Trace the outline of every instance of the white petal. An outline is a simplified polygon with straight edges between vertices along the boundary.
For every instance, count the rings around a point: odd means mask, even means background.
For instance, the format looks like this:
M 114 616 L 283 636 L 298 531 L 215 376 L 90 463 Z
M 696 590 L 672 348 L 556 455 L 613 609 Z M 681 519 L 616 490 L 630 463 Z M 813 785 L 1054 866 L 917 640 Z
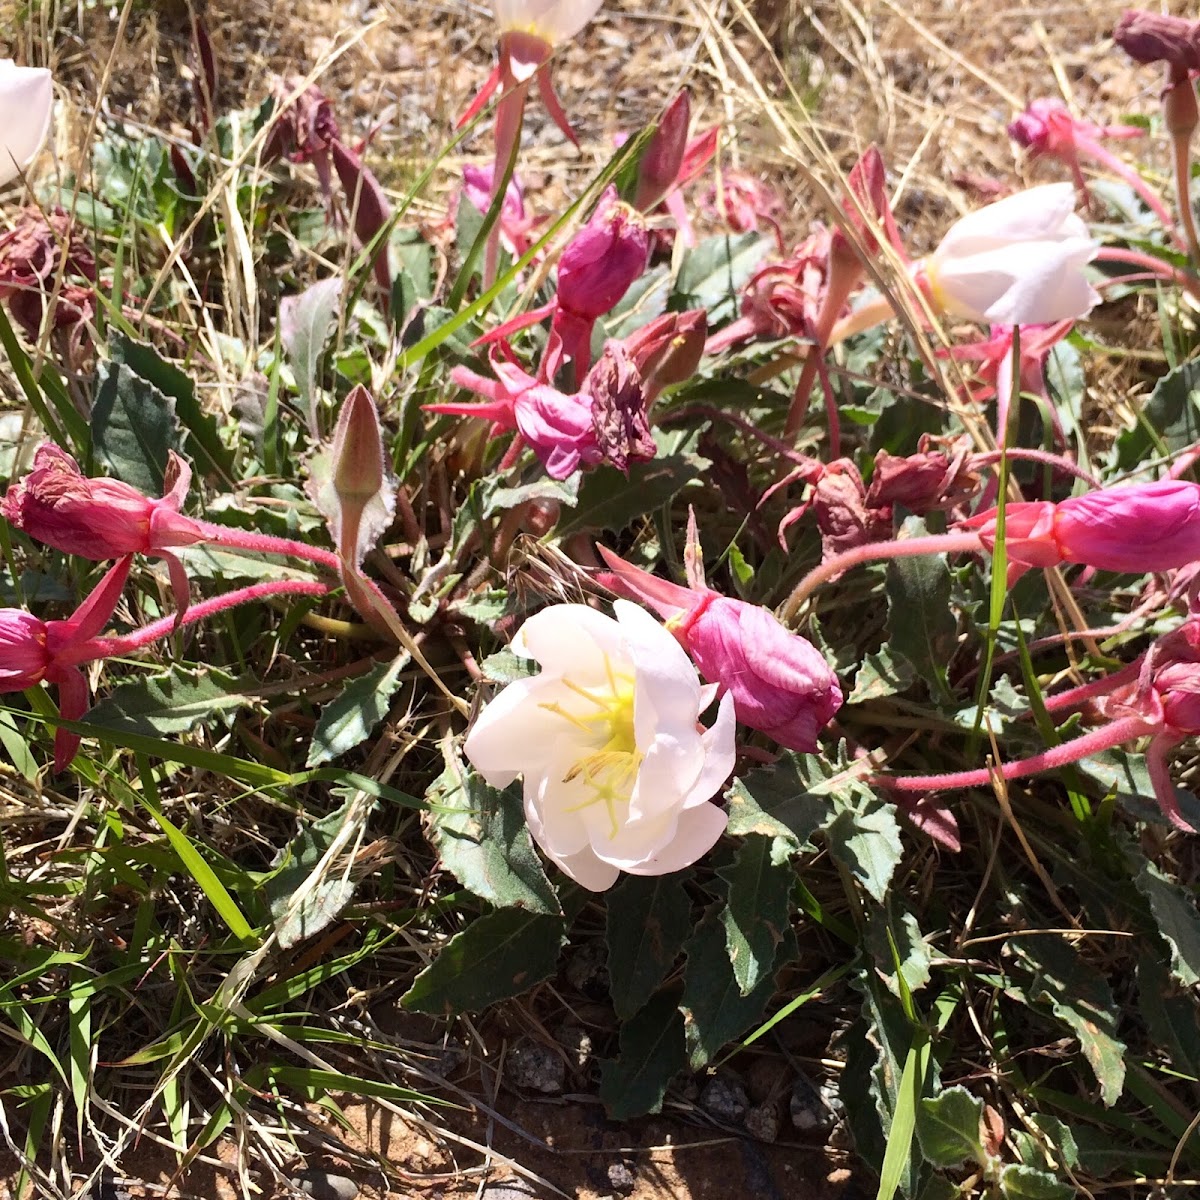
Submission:
M 711 804 L 704 804 L 682 812 L 670 841 L 652 856 L 643 862 L 624 866 L 624 870 L 637 875 L 661 875 L 675 872 L 693 864 L 712 848 L 725 830 L 727 823 L 727 813 Z
M 536 778 L 526 777 L 524 791 L 524 811 L 531 835 L 547 855 L 558 861 L 581 852 L 589 843 L 590 833 L 583 816 L 589 809 L 575 810 L 575 804 L 561 792 L 561 773 Z
M 563 717 L 544 708 L 544 704 L 574 699 L 556 678 L 540 676 L 510 683 L 488 703 L 469 731 L 464 743 L 464 754 L 491 786 L 503 788 L 525 771 L 537 771 L 539 764 L 558 747 L 564 746 L 567 741 L 578 742 L 578 731 Z
M 1083 269 L 1095 254 L 1099 244 L 1087 238 L 1055 242 L 1029 242 L 950 259 L 936 260 L 931 274 L 936 296 L 951 315 L 1001 325 L 1050 323 L 1086 315 L 1100 298 L 1087 280 Z
M 700 710 L 700 683 L 696 669 L 685 651 L 659 621 L 637 605 L 625 600 L 616 600 L 614 607 L 630 660 L 636 669 L 635 710 L 635 733 L 639 749 L 648 750 L 660 729 L 678 737 L 686 730 L 694 727 Z
M 717 793 L 733 771 L 736 758 L 736 719 L 732 693 L 726 693 L 720 703 L 714 724 L 702 737 L 704 760 L 700 773 L 684 801 L 684 809 L 690 809 L 708 801 Z
M 661 731 L 643 759 L 636 784 L 630 800 L 629 813 L 631 820 L 659 816 L 674 808 L 682 807 L 705 767 L 704 742 L 693 725 L 681 739 Z
M 619 868 L 601 859 L 588 847 L 575 855 L 563 858 L 549 856 L 564 872 L 582 886 L 594 892 L 603 892 L 614 884 L 619 876 Z
M 600 8 L 604 0 L 495 0 L 494 13 L 501 30 L 518 30 L 535 34 L 552 45 L 556 45 L 574 36 L 589 22 Z
M 938 258 L 980 252 L 1017 241 L 1040 240 L 1062 236 L 1086 236 L 1086 227 L 1074 211 L 1076 200 L 1074 184 L 1067 182 L 1036 187 L 1022 191 L 966 215 L 951 226 L 935 253 Z
M 614 619 L 581 604 L 560 604 L 544 609 L 527 620 L 518 632 L 511 647 L 519 656 L 536 659 L 547 676 L 561 677 L 567 675 L 580 686 L 594 686 L 607 680 L 606 656 L 614 669 L 623 669 L 628 660 L 620 626 Z
M 18 67 L 10 60 L 0 60 L 0 186 L 9 183 L 23 171 L 41 148 L 47 136 L 53 100 L 52 74 L 47 69 Z

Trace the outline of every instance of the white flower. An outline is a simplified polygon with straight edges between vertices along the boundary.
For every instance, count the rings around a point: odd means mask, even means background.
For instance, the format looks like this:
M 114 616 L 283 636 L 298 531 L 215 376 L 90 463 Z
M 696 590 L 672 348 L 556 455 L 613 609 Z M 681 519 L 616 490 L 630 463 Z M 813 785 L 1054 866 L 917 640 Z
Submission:
M 1035 187 L 993 203 L 956 221 L 923 266 L 933 300 L 940 310 L 954 317 L 1000 325 L 1041 324 L 1085 316 L 1100 299 L 1083 272 L 1099 250 L 1099 243 L 1090 237 L 1086 225 L 1074 211 L 1074 185 L 1066 182 Z
M 41 148 L 47 136 L 53 99 L 51 72 L 43 68 L 18 67 L 11 59 L 0 59 L 0 186 L 4 186 L 19 176 Z
M 513 651 L 542 665 L 540 675 L 510 684 L 484 710 L 467 736 L 464 753 L 491 786 L 501 788 L 523 775 L 525 815 L 533 837 L 549 858 L 583 886 L 597 892 L 612 886 L 621 871 L 644 875 L 668 874 L 692 864 L 712 847 L 727 826 L 726 813 L 709 802 L 725 781 L 734 765 L 734 708 L 730 694 L 721 699 L 712 729 L 698 728 L 698 716 L 711 702 L 717 689 L 700 685 L 696 670 L 673 636 L 651 616 L 629 601 L 614 602 L 615 620 L 580 604 L 552 606 L 527 620 L 512 643 Z
M 591 20 L 602 5 L 603 0 L 494 0 L 494 15 L 502 32 L 519 32 L 533 35 L 551 46 L 555 46 L 572 38 Z

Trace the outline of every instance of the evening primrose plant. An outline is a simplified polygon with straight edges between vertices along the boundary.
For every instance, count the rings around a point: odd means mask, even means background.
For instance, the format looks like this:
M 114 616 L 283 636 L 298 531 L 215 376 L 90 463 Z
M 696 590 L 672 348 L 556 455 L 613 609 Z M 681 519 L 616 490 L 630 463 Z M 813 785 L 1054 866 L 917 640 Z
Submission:
M 753 25 L 703 26 L 715 69 L 655 95 L 640 127 L 576 153 L 566 112 L 591 101 L 557 60 L 577 41 L 606 79 L 630 83 L 616 5 L 515 0 L 494 6 L 467 116 L 454 129 L 443 111 L 415 146 L 356 121 L 325 63 L 291 62 L 233 99 L 204 21 L 188 20 L 192 87 L 167 136 L 106 109 L 41 155 L 52 100 L 92 85 L 52 37 L 41 69 L 0 63 L 0 139 L 12 164 L 0 242 L 4 597 L 0 597 L 0 1029 L 14 1061 L 0 1088 L 0 1124 L 19 1195 L 104 1194 L 143 1139 L 161 1148 L 184 1190 L 205 1191 L 199 1168 L 231 1161 L 242 1193 L 294 1190 L 334 1168 L 392 1186 L 485 1187 L 503 1154 L 471 1125 L 525 1130 L 530 1096 L 556 1096 L 563 1121 L 593 1100 L 615 1121 L 661 1113 L 663 1139 L 692 1146 L 701 1114 L 786 1191 L 784 1172 L 817 1162 L 881 1200 L 1169 1195 L 1199 1172 L 1200 928 L 1194 860 L 1200 680 L 1200 382 L 1191 309 L 1199 292 L 1188 187 L 1200 24 L 1127 14 L 1104 52 L 1167 65 L 1163 121 L 1034 101 L 1008 127 L 1043 183 L 1005 176 L 916 222 L 904 201 L 911 173 L 881 145 L 832 158 L 791 103 L 763 103 L 783 159 L 814 173 L 811 194 L 781 163 L 757 164 L 706 81 L 734 82 L 764 42 Z M 343 1132 L 364 1103 L 456 1147 L 454 1164 L 371 1148 Z M 606 1162 L 546 1151 L 535 1166 L 563 1194 L 577 1194 Z M 551 115 L 534 157 L 522 132 L 534 83 Z M 1176 204 L 1160 199 L 1154 154 L 1169 154 Z

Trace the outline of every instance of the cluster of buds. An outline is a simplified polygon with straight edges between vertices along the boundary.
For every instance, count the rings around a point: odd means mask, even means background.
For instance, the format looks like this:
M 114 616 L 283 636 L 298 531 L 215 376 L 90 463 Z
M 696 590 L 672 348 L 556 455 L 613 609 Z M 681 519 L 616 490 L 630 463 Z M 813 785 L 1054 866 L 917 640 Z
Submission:
M 702 310 L 661 316 L 623 341 L 610 340 L 576 393 L 561 392 L 548 381 L 554 373 L 555 358 L 548 354 L 537 377 L 522 369 L 507 342 L 497 342 L 489 352 L 494 380 L 463 367 L 455 367 L 450 378 L 457 385 L 487 397 L 485 403 L 442 402 L 423 406 L 427 412 L 488 419 L 493 438 L 515 432 L 520 436 L 509 452 L 509 461 L 522 444 L 530 445 L 552 479 L 565 479 L 579 470 L 607 462 L 626 472 L 630 462 L 652 459 L 656 448 L 649 429 L 648 410 L 662 388 L 690 377 L 700 360 L 706 329 Z

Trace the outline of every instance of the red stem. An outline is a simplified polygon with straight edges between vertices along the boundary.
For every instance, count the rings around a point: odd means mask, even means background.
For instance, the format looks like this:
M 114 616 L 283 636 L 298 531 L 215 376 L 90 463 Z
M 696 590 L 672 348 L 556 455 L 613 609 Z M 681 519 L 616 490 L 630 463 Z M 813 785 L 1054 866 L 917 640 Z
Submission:
M 1148 254 L 1139 251 L 1105 246 L 1097 253 L 1095 261 L 1100 262 L 1106 261 L 1124 263 L 1142 268 L 1148 273 L 1173 283 L 1200 301 L 1200 282 L 1190 274 L 1182 271 Z
M 195 524 L 210 542 L 218 545 L 263 553 L 283 555 L 305 559 L 334 571 L 339 569 L 339 559 L 335 553 L 294 540 L 250 532 L 197 519 Z
M 330 585 L 316 581 L 286 580 L 259 583 L 205 600 L 191 606 L 179 621 L 175 615 L 162 618 L 128 634 L 93 638 L 78 644 L 59 657 L 57 665 L 68 666 L 129 653 L 175 631 L 177 627 L 194 623 L 234 606 L 282 595 L 324 596 L 331 591 Z
M 1025 759 L 1003 764 L 998 773 L 1006 780 L 1022 778 L 1078 761 L 1090 755 L 1114 748 L 1137 737 L 1154 732 L 1154 728 L 1138 717 L 1126 717 L 1103 726 L 1077 738 Z M 937 791 L 986 786 L 992 781 L 996 768 L 983 768 L 972 771 L 926 776 L 899 776 L 884 775 L 869 777 L 865 782 L 901 791 Z
M 801 604 L 819 586 L 833 577 L 857 565 L 883 559 L 941 553 L 980 552 L 983 548 L 978 535 L 973 533 L 933 535 L 865 544 L 848 550 L 825 561 L 806 575 L 789 596 L 782 609 L 781 619 L 785 625 L 790 624 Z
M 1153 190 L 1136 170 L 1099 143 L 1085 136 L 1076 135 L 1075 142 L 1077 148 L 1111 173 L 1116 175 L 1130 185 L 1162 223 L 1165 230 L 1181 249 L 1186 249 L 1186 243 L 1180 235 L 1173 217 L 1162 198 Z

